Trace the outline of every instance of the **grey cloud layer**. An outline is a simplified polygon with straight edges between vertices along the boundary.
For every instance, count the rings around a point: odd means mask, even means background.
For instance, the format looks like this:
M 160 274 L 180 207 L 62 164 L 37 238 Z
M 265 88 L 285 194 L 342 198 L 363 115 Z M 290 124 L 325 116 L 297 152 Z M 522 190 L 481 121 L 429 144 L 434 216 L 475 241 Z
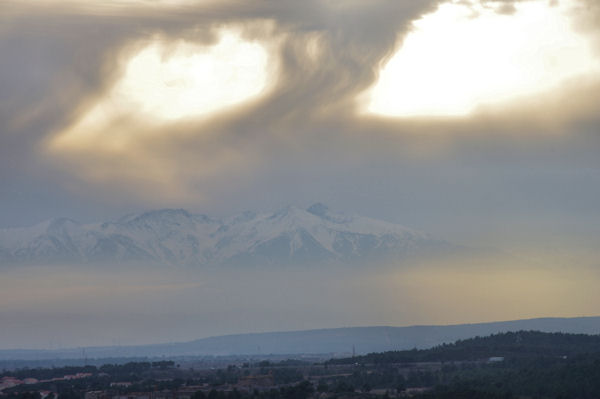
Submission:
M 576 219 L 581 224 L 600 196 L 597 154 L 598 148 L 598 81 L 581 81 L 558 93 L 518 104 L 509 109 L 483 110 L 473 117 L 457 120 L 401 120 L 362 116 L 356 113 L 355 97 L 376 81 L 378 69 L 399 45 L 412 20 L 436 8 L 437 1 L 326 2 L 328 1 L 219 2 L 169 8 L 133 7 L 46 7 L 25 3 L 8 3 L 9 11 L 0 21 L 0 52 L 4 54 L 0 76 L 0 173 L 4 206 L 0 224 L 27 224 L 59 213 L 85 220 L 146 207 L 175 205 L 224 211 L 320 200 L 336 202 L 340 207 L 420 225 L 459 223 L 481 225 L 481 214 L 500 219 L 528 212 L 533 220 L 552 214 Z M 53 134 L 72 123 L 119 78 L 120 64 L 133 50 L 127 46 L 139 39 L 160 35 L 166 40 L 184 38 L 207 44 L 215 40 L 214 27 L 235 24 L 244 26 L 247 38 L 279 37 L 282 69 L 275 89 L 269 96 L 203 122 L 161 127 L 137 141 L 131 157 L 86 151 L 79 153 L 48 153 L 43 146 Z M 311 40 L 321 48 L 315 61 L 308 60 L 306 43 Z M 255 21 L 273 21 L 274 31 L 259 30 Z M 160 170 L 166 178 L 156 180 L 149 168 Z
M 357 114 L 354 98 L 376 80 L 379 68 L 401 43 L 411 20 L 436 8 L 437 1 L 258 0 L 254 1 L 216 1 L 176 7 L 136 7 L 88 1 L 42 5 L 38 2 L 6 1 L 0 5 L 0 226 L 29 225 L 54 216 L 68 216 L 86 223 L 148 208 L 174 206 L 211 214 L 227 214 L 246 209 L 270 209 L 289 204 L 304 206 L 320 200 L 340 209 L 392 221 L 429 232 L 453 242 L 521 250 L 532 257 L 520 264 L 511 259 L 440 260 L 439 264 L 391 265 L 385 271 L 372 266 L 350 276 L 346 270 L 286 270 L 257 275 L 254 269 L 233 275 L 122 269 L 50 270 L 46 267 L 4 270 L 0 282 L 0 319 L 9 321 L 0 334 L 5 346 L 66 346 L 110 343 L 176 341 L 216 334 L 256 331 L 349 325 L 470 322 L 547 315 L 594 314 L 597 308 L 598 244 L 600 237 L 600 83 L 594 78 L 572 82 L 562 90 L 500 108 L 478 110 L 473 116 L 460 119 L 395 119 Z M 136 141 L 122 153 L 96 151 L 94 142 L 80 152 L 48 152 L 47 143 L 61 130 L 72 124 L 118 80 L 123 61 L 135 51 L 137 40 L 160 36 L 167 42 L 180 38 L 206 44 L 216 41 L 215 26 L 244 25 L 246 38 L 279 40 L 282 68 L 274 90 L 267 96 L 204 121 L 166 125 L 136 133 Z M 598 1 L 590 0 L 579 28 L 600 38 Z M 315 61 L 307 58 L 307 42 L 321 46 Z M 510 13 L 511 1 L 490 1 L 501 12 Z
M 180 135 L 173 126 L 165 139 L 140 142 L 138 147 L 148 151 L 144 156 L 167 159 L 166 168 L 175 168 L 176 179 L 187 180 L 186 168 L 177 164 L 179 159 L 194 162 L 224 150 L 237 158 L 241 155 L 252 165 L 252 159 L 261 158 L 260 149 L 271 144 L 255 140 L 281 139 L 281 135 L 288 136 L 286 129 L 298 134 L 315 130 L 307 121 L 316 110 L 350 101 L 355 93 L 367 87 L 375 77 L 375 65 L 392 50 L 398 34 L 412 18 L 432 7 L 425 2 L 415 3 L 379 2 L 368 7 L 358 3 L 345 7 L 316 2 L 228 2 L 166 9 L 88 6 L 80 9 L 71 5 L 46 7 L 33 3 L 8 3 L 8 12 L 2 20 L 0 51 L 5 54 L 0 81 L 0 119 L 2 123 L 2 169 L 5 190 L 20 191 L 15 175 L 35 179 L 40 176 L 80 187 L 86 183 L 73 179 L 73 174 L 59 167 L 51 171 L 58 179 L 45 174 L 43 139 L 70 123 L 118 77 L 120 56 L 126 56 L 123 45 L 157 34 L 173 38 L 193 36 L 194 41 L 211 42 L 211 28 L 228 23 L 244 23 L 255 20 L 276 20 L 278 33 L 287 35 L 281 50 L 283 74 L 278 78 L 280 89 L 255 109 L 215 120 L 213 124 L 184 126 Z M 308 33 L 314 33 L 324 48 L 317 67 L 306 68 L 304 42 Z M 82 160 L 75 157 L 69 161 L 104 169 L 115 162 L 86 152 Z M 135 169 L 138 165 L 130 165 L 124 159 L 118 169 Z M 112 186 L 124 185 L 115 174 Z M 53 158 L 51 162 L 62 164 L 65 160 Z M 125 179 L 125 185 L 131 185 L 131 179 Z

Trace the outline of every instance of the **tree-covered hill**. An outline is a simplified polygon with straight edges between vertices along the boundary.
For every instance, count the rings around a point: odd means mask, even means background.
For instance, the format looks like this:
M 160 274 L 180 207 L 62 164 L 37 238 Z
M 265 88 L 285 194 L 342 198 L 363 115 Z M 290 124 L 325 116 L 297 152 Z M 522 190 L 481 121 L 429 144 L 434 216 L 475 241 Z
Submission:
M 487 359 L 491 357 L 517 358 L 536 357 L 568 357 L 581 354 L 600 353 L 600 335 L 549 333 L 534 331 L 520 331 L 514 332 L 500 333 L 485 337 L 478 337 L 457 341 L 451 344 L 443 344 L 430 349 L 418 350 L 391 351 L 379 353 L 373 353 L 352 358 L 333 359 L 328 362 L 331 364 L 370 363 L 376 364 L 389 363 L 404 363 L 438 361 L 469 361 Z

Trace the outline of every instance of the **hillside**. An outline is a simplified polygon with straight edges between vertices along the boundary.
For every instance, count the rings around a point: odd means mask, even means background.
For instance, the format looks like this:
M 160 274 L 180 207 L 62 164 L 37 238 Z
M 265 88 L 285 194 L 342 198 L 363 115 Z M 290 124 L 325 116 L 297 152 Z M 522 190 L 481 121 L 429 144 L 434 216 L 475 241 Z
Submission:
M 583 318 L 546 318 L 487 323 L 438 326 L 380 327 L 361 327 L 230 335 L 210 337 L 188 342 L 151 345 L 92 347 L 85 348 L 86 357 L 92 358 L 163 356 L 225 356 L 229 355 L 306 354 L 331 354 L 342 356 L 352 353 L 353 349 L 360 355 L 376 352 L 409 350 L 414 348 L 425 349 L 470 338 L 511 331 L 530 330 L 584 334 L 600 334 L 600 317 L 585 317 Z M 26 360 L 63 358 L 61 359 L 81 359 L 81 348 L 55 350 L 0 350 L 0 359 L 21 359 Z M 460 355 L 461 345 L 453 352 L 447 348 L 448 353 L 456 353 Z M 497 351 L 492 351 L 492 356 L 497 356 Z
M 494 357 L 508 359 L 542 357 L 564 358 L 578 355 L 596 353 L 600 354 L 600 335 L 554 333 L 535 331 L 511 331 L 483 337 L 476 337 L 457 341 L 450 344 L 443 344 L 429 349 L 396 351 L 369 354 L 352 358 L 334 359 L 329 362 L 333 364 L 369 363 L 375 364 L 444 361 L 472 361 L 489 359 Z

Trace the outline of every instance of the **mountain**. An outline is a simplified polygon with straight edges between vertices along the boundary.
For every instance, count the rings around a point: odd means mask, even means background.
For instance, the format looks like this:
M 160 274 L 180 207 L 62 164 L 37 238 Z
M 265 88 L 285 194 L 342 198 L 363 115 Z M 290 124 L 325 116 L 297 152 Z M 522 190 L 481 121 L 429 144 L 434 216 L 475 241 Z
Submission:
M 356 215 L 346 215 L 332 211 L 323 204 L 317 203 L 304 210 L 290 206 L 271 213 L 246 212 L 226 218 L 214 218 L 180 209 L 165 209 L 124 216 L 117 220 L 90 224 L 82 224 L 66 218 L 53 219 L 28 228 L 0 229 L 0 263 L 102 262 L 151 262 L 183 265 L 266 264 L 349 261 L 387 255 L 403 256 L 453 248 L 450 244 L 434 239 L 428 235 L 408 229 L 399 225 Z
M 600 317 L 581 317 L 577 318 L 543 318 L 498 322 L 439 326 L 381 327 L 360 327 L 229 335 L 205 338 L 189 342 L 151 345 L 103 347 L 85 347 L 85 355 L 91 358 L 109 358 L 175 356 L 225 356 L 229 355 L 308 354 L 348 354 L 355 350 L 357 354 L 395 350 L 420 349 L 430 348 L 443 343 L 451 343 L 459 340 L 511 331 L 532 331 L 595 334 L 600 334 Z M 76 359 L 81 357 L 82 348 L 54 350 L 0 350 L 0 360 L 15 359 L 29 360 L 56 359 Z

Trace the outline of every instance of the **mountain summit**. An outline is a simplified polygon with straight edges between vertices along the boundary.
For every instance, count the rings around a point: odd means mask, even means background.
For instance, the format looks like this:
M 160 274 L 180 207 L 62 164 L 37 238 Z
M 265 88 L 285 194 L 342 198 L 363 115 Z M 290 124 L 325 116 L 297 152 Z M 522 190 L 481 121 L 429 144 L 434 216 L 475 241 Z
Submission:
M 103 262 L 150 262 L 185 265 L 260 264 L 313 263 L 335 261 L 353 261 L 375 256 L 403 256 L 450 246 L 446 243 L 435 240 L 426 234 L 411 230 L 399 225 L 356 215 L 347 215 L 333 211 L 323 204 L 317 203 L 305 209 L 290 206 L 271 213 L 246 212 L 221 219 L 193 213 L 180 209 L 164 209 L 129 215 L 107 222 L 88 224 L 81 224 L 66 218 L 53 219 L 28 228 L 8 229 L 0 230 L 0 263 Z

